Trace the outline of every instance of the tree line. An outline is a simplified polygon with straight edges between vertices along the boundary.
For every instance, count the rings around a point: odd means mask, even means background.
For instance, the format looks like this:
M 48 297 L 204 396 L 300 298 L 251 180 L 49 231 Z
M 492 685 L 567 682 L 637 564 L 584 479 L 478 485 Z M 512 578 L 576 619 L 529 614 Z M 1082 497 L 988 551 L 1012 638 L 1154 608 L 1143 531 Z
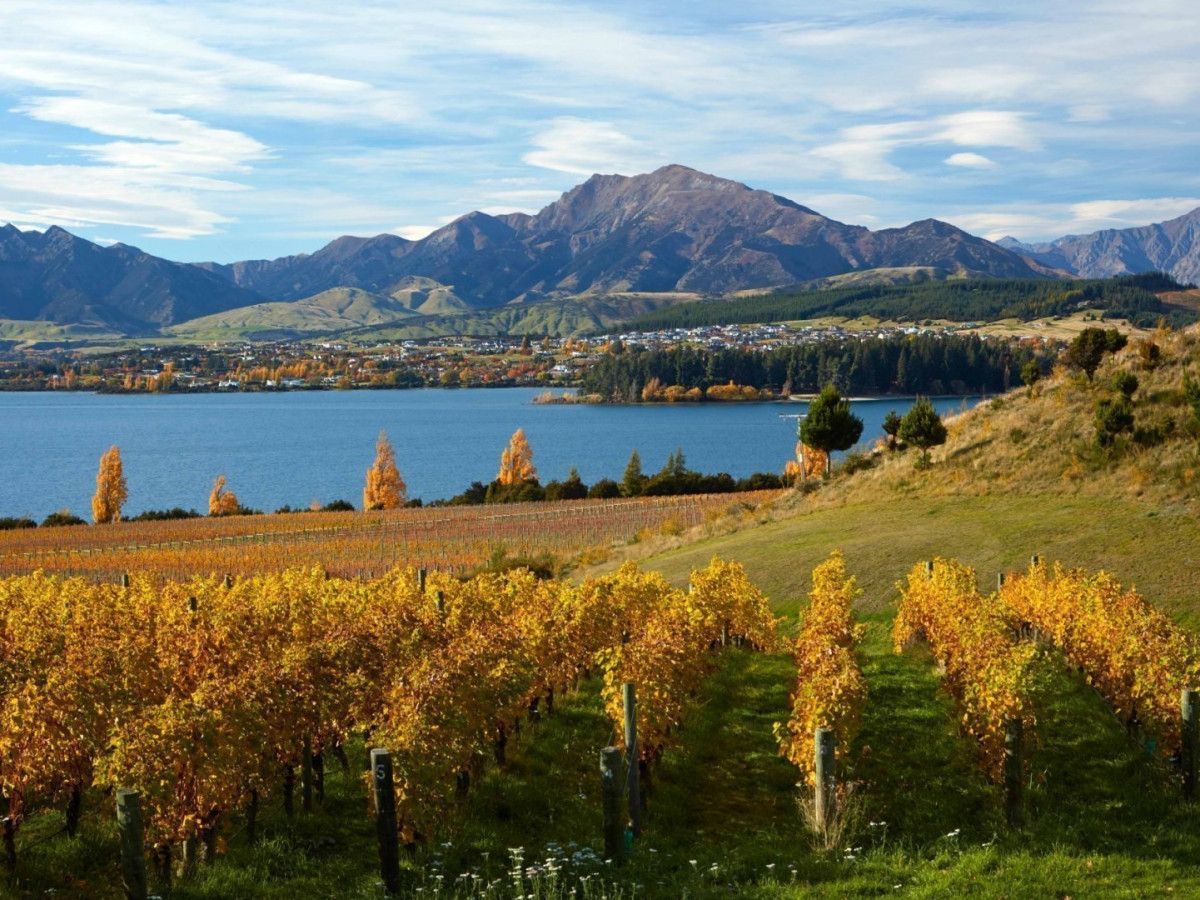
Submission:
M 877 285 L 792 292 L 743 298 L 733 301 L 710 301 L 677 305 L 641 315 L 629 323 L 632 328 L 648 330 L 803 320 L 829 316 L 871 316 L 886 320 L 913 322 L 930 319 L 964 322 L 1017 318 L 1023 320 L 1065 315 L 1086 308 L 1103 310 L 1106 318 L 1123 318 L 1140 327 L 1152 327 L 1162 318 L 1175 328 L 1197 321 L 1197 313 L 1165 304 L 1156 293 L 1187 288 L 1167 275 L 1157 272 L 1093 280 L 1001 279 L 928 280 L 902 285 Z
M 641 402 L 647 384 L 676 385 L 699 392 L 731 383 L 777 394 L 815 393 L 828 383 L 851 395 L 998 393 L 1020 383 L 1021 369 L 1031 361 L 1046 369 L 1050 359 L 1029 346 L 1007 341 L 985 340 L 976 335 L 929 335 L 921 334 L 824 341 L 760 351 L 748 349 L 707 349 L 683 344 L 664 350 L 627 350 L 607 354 L 582 374 L 581 392 L 617 402 Z

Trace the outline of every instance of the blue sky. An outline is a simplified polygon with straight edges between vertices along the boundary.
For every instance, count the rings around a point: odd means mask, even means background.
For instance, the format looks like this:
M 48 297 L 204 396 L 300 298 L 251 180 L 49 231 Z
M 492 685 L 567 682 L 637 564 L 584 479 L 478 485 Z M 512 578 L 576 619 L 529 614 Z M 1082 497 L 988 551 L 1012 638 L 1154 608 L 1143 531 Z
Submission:
M 0 220 L 38 229 L 56 223 L 96 241 L 121 240 L 174 259 L 230 261 L 314 250 L 337 235 L 393 232 L 415 238 L 471 209 L 535 211 L 593 172 L 635 174 L 674 161 L 774 191 L 843 221 L 883 227 L 936 216 L 983 235 L 1034 238 L 1159 221 L 1200 206 L 1200 67 L 1194 58 L 1200 11 L 1196 0 L 1120 2 L 905 3 L 707 2 L 459 2 L 135 2 L 131 0 L 3 0 L 0 4 Z

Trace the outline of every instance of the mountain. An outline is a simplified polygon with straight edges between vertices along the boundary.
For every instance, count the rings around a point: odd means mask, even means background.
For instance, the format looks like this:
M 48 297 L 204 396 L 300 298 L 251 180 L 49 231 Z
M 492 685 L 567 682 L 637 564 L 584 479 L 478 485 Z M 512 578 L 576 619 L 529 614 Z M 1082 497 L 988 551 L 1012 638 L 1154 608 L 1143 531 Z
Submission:
M 841 223 L 778 195 L 673 164 L 641 176 L 595 175 L 534 215 L 469 213 L 416 242 L 390 234 L 339 238 L 314 253 L 226 264 L 169 262 L 124 245 L 101 247 L 54 227 L 42 233 L 0 228 L 0 318 L 101 325 L 136 335 L 244 307 L 321 297 L 292 313 L 272 306 L 205 324 L 220 328 L 270 331 L 342 319 L 364 326 L 383 324 L 372 316 L 396 314 L 397 306 L 427 314 L 452 315 L 540 301 L 608 297 L 622 294 L 712 296 L 766 290 L 871 270 L 927 269 L 935 274 L 1029 278 L 1055 276 L 1042 263 L 933 219 L 879 231 Z M 361 295 L 326 295 L 337 288 L 374 295 L 364 306 Z
M 43 232 L 23 231 L 8 225 L 0 228 L 0 318 L 43 321 L 61 324 L 106 326 L 131 334 L 152 333 L 162 326 L 212 312 L 244 306 L 262 299 L 256 294 L 192 265 L 167 261 L 124 244 L 102 247 L 55 226 Z
M 339 285 L 390 294 L 404 277 L 425 277 L 448 286 L 471 307 L 482 308 L 547 299 L 629 292 L 653 293 L 675 291 L 710 294 L 779 287 L 864 269 L 923 266 L 951 273 L 1007 277 L 1043 277 L 1046 270 L 1017 254 L 935 219 L 877 232 L 835 221 L 783 197 L 674 164 L 641 176 L 595 175 L 535 215 L 469 213 L 416 242 L 385 234 L 372 238 L 340 238 L 313 254 L 225 265 L 203 264 L 206 270 L 224 276 L 237 286 L 280 300 L 296 299 Z
M 1064 270 L 1078 276 L 1091 278 L 1156 271 L 1166 272 L 1182 283 L 1200 284 L 1200 207 L 1184 215 L 1168 221 L 1135 228 L 1103 230 L 1084 235 L 1069 235 L 1048 243 L 1026 244 L 1008 236 L 998 241 L 998 245 L 1027 256 L 1047 266 Z

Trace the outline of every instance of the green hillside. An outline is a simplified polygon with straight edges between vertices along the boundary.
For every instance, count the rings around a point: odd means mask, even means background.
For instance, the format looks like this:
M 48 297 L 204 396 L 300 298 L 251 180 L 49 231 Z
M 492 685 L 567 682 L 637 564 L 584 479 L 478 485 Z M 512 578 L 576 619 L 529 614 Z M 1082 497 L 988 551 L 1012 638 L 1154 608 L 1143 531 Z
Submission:
M 1197 321 L 1197 313 L 1158 297 L 1160 293 L 1179 291 L 1182 287 L 1166 276 L 1153 273 L 1102 280 L 1074 281 L 1002 279 L 959 279 L 933 280 L 915 275 L 908 284 L 837 282 L 814 283 L 813 289 L 688 304 L 647 313 L 631 321 L 630 327 L 652 329 L 731 324 L 806 320 L 830 316 L 853 318 L 863 316 L 898 321 L 944 320 L 958 322 L 988 322 L 1011 318 L 1026 321 L 1043 317 L 1068 315 L 1081 309 L 1100 310 L 1108 317 L 1124 319 L 1135 325 L 1152 328 L 1161 318 L 1176 327 Z
M 332 289 L 298 301 L 257 304 L 195 319 L 166 329 L 167 334 L 182 338 L 214 341 L 239 339 L 270 340 L 339 333 L 351 329 L 400 321 L 417 315 L 406 303 L 412 298 L 399 299 L 354 288 Z

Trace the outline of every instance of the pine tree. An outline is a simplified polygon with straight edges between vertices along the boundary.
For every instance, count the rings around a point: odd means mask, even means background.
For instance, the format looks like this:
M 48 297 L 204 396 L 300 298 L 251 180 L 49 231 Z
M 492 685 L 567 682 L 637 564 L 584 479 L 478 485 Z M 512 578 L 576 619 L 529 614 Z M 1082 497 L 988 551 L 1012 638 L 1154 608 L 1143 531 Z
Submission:
M 832 452 L 847 450 L 859 440 L 863 429 L 863 421 L 851 413 L 849 401 L 843 398 L 833 384 L 827 384 L 815 400 L 811 401 L 807 415 L 800 420 L 798 435 L 803 444 L 826 453 L 826 473 L 830 467 L 829 456 Z
M 111 523 L 120 521 L 122 508 L 128 497 L 127 483 L 123 474 L 123 467 L 119 449 L 114 445 L 101 456 L 96 481 L 96 492 L 92 500 L 93 521 L 97 524 Z
M 367 470 L 363 496 L 363 510 L 381 510 L 398 508 L 407 501 L 406 485 L 397 467 L 394 450 L 385 432 L 381 430 L 376 445 L 376 455 L 373 465 Z
M 507 448 L 502 452 L 500 468 L 496 480 L 502 485 L 512 485 L 537 481 L 537 471 L 533 464 L 533 456 L 531 448 L 522 428 L 518 428 L 514 433 Z
M 897 437 L 901 426 L 902 420 L 895 410 L 892 410 L 887 413 L 882 424 L 882 428 L 887 438 L 887 450 L 894 451 L 897 447 Z
M 902 440 L 919 448 L 922 452 L 921 463 L 927 465 L 929 461 L 929 448 L 945 443 L 947 436 L 947 429 L 928 397 L 918 397 L 913 406 L 902 419 L 899 434 Z
M 625 469 L 622 481 L 622 489 L 624 494 L 631 497 L 640 495 L 644 488 L 646 479 L 643 473 L 639 452 L 634 448 Z

